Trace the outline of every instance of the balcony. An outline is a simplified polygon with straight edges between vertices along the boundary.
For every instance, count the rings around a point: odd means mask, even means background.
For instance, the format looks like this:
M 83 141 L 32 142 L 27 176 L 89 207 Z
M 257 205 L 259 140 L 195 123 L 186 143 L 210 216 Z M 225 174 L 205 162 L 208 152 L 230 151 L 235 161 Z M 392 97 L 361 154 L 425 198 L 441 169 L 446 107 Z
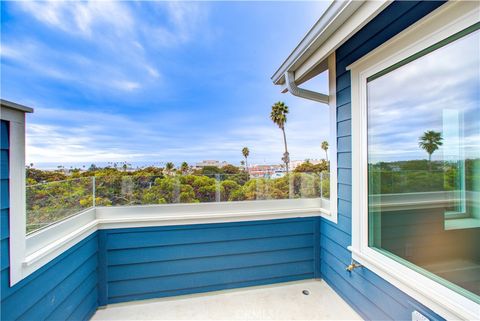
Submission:
M 26 188 L 27 205 L 26 246 L 21 272 L 27 280 L 50 265 L 53 283 L 36 291 L 35 299 L 46 300 L 52 296 L 61 303 L 48 320 L 64 314 L 59 309 L 68 303 L 78 307 L 79 312 L 66 310 L 82 319 L 89 319 L 98 306 L 103 307 L 93 316 L 93 320 L 154 319 L 163 318 L 186 319 L 195 312 L 197 318 L 214 319 L 229 318 L 249 319 L 310 318 L 328 319 L 337 318 L 359 319 L 358 315 L 324 282 L 311 280 L 319 279 L 320 269 L 319 252 L 320 216 L 331 218 L 329 207 L 330 182 L 327 173 L 296 173 L 280 178 L 253 178 L 242 183 L 242 194 L 229 189 L 233 176 L 210 177 L 187 175 L 156 176 L 86 177 L 32 185 Z M 307 310 L 307 305 L 314 300 L 321 300 L 322 304 Z M 195 181 L 209 181 L 210 187 L 198 186 Z M 159 309 L 167 309 L 173 314 L 158 314 Z M 15 294 L 5 307 L 15 300 Z M 66 280 L 68 290 L 62 285 Z M 11 240 L 18 241 L 12 234 Z
M 274 178 L 251 178 L 235 175 L 183 175 L 147 176 L 127 175 L 116 171 L 116 176 L 88 176 L 31 185 L 26 187 L 26 232 L 27 256 L 24 263 L 31 265 L 45 257 L 55 248 L 100 229 L 179 225 L 206 223 L 221 223 L 323 216 L 331 218 L 329 207 L 330 185 L 328 173 L 292 173 L 288 177 Z
M 236 177 L 230 175 L 198 176 L 177 174 L 162 176 L 89 176 L 28 186 L 26 190 L 27 200 L 27 255 L 23 263 L 26 273 L 33 272 L 59 253 L 67 253 L 75 261 L 70 276 L 83 269 L 99 271 L 91 288 L 99 287 L 99 292 L 89 292 L 94 307 L 101 306 L 93 315 L 92 320 L 199 319 L 361 319 L 356 313 L 332 288 L 337 285 L 319 281 L 321 260 L 320 239 L 320 216 L 333 220 L 329 207 L 330 184 L 328 173 L 295 173 L 283 178 L 253 178 L 236 185 L 242 192 L 233 188 Z M 427 186 L 422 193 L 403 193 L 402 185 L 397 183 L 382 186 L 390 192 L 383 195 L 382 210 L 403 210 L 411 205 L 412 199 L 428 208 L 445 208 L 445 204 L 457 204 L 458 191 L 445 191 L 443 186 Z M 351 277 L 344 265 L 338 264 L 336 273 Z M 53 288 L 44 293 L 45 297 L 61 295 Z M 371 207 L 376 210 L 379 197 L 372 195 Z M 399 180 L 407 185 L 410 172 Z M 454 215 L 452 222 L 462 219 Z M 95 265 L 92 257 L 99 257 Z

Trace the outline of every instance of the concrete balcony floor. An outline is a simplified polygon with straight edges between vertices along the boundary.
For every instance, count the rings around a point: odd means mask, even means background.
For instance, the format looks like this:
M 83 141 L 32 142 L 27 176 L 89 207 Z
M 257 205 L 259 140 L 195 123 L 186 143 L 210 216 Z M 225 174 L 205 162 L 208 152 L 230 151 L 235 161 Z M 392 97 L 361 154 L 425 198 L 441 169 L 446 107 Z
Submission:
M 362 320 L 358 314 L 323 281 L 310 280 L 272 285 L 221 291 L 207 293 L 125 303 L 110 305 L 105 309 L 98 310 L 91 320 Z M 303 295 L 302 290 L 308 290 L 310 295 Z

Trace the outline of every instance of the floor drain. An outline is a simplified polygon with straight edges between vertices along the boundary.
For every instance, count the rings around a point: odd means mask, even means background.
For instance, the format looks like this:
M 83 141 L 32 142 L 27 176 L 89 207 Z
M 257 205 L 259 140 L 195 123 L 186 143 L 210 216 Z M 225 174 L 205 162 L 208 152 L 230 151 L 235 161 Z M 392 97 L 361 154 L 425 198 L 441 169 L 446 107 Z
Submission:
M 304 295 L 308 295 L 311 293 L 307 290 L 303 290 L 302 292 Z

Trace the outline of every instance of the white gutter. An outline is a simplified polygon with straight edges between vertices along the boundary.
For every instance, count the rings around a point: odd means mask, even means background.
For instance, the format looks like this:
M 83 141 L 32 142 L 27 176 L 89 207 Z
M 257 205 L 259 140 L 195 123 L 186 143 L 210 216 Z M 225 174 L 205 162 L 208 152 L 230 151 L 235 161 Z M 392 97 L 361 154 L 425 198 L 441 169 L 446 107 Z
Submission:
M 364 1 L 333 1 L 315 24 L 307 33 L 297 46 L 277 70 L 271 78 L 274 83 L 278 85 L 281 85 L 285 83 L 285 73 L 289 71 L 294 71 L 314 52 L 362 5 Z
M 334 0 L 325 12 L 287 58 L 276 71 L 271 78 L 274 84 L 283 86 L 283 92 L 287 92 L 286 83 L 286 78 L 287 72 L 293 72 L 295 84 L 299 85 L 318 75 L 322 72 L 328 69 L 327 62 L 328 57 L 335 52 L 335 50 L 356 33 L 372 19 L 390 4 L 392 0 L 364 1 L 344 1 Z
M 292 95 L 303 98 L 315 101 L 326 104 L 329 104 L 329 96 L 325 94 L 305 89 L 298 87 L 295 83 L 294 73 L 290 71 L 285 73 L 285 80 L 286 88 Z

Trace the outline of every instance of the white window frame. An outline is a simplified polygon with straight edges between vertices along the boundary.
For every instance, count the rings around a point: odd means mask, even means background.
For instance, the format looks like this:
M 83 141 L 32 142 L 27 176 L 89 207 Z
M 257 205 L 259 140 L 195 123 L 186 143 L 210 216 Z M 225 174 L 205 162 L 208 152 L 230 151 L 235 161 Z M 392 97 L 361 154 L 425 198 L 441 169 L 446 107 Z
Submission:
M 329 94 L 329 102 L 328 106 L 329 110 L 329 121 L 330 125 L 329 130 L 329 150 L 330 172 L 330 184 L 329 211 L 328 215 L 323 215 L 321 216 L 335 223 L 338 223 L 338 185 L 337 140 L 337 123 L 336 84 L 336 54 L 334 52 L 328 56 L 327 60 L 328 72 Z
M 448 319 L 478 320 L 480 313 L 480 305 L 426 276 L 369 247 L 368 242 L 368 184 L 367 139 L 367 78 L 465 29 L 478 22 L 480 15 L 480 7 L 478 2 L 466 2 L 461 1 L 446 3 L 387 42 L 348 67 L 351 71 L 352 93 L 352 244 L 349 248 L 352 252 L 352 258 L 432 310 Z

